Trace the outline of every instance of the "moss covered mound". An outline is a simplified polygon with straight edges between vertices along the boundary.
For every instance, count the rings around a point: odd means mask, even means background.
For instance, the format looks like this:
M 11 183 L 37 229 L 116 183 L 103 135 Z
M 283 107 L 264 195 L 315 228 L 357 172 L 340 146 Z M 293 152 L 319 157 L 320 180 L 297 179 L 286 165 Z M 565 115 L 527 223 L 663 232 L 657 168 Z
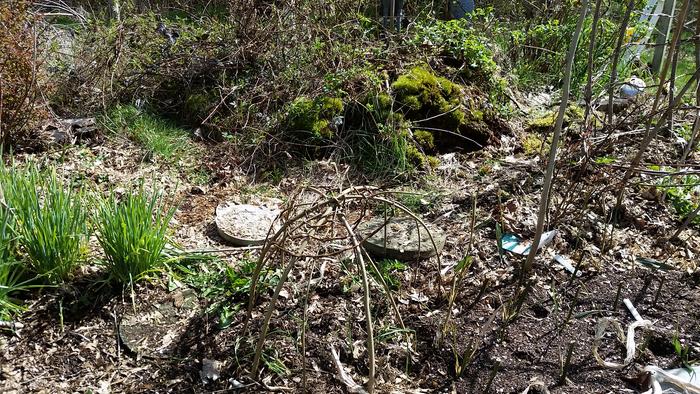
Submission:
M 412 169 L 433 167 L 439 164 L 434 154 L 456 151 L 475 151 L 499 140 L 493 137 L 508 127 L 491 108 L 485 95 L 475 87 L 462 85 L 437 75 L 425 67 L 415 67 L 396 77 L 388 92 L 382 82 L 370 84 L 362 95 L 355 98 L 345 96 L 344 101 L 339 98 L 327 95 L 313 98 L 305 96 L 298 97 L 289 104 L 282 127 L 282 137 L 288 141 L 302 142 L 295 148 L 307 157 L 317 157 L 337 154 L 344 159 L 355 162 L 369 173 L 404 172 Z
M 294 100 L 290 105 L 287 118 L 287 128 L 291 133 L 299 139 L 305 142 L 321 142 L 329 140 L 333 138 L 337 129 L 337 121 L 342 114 L 344 109 L 343 103 L 341 99 L 333 97 L 321 97 L 314 99 L 302 96 Z
M 466 119 L 465 113 L 461 107 L 461 87 L 445 78 L 436 76 L 432 72 L 420 67 L 415 67 L 399 77 L 392 85 L 396 98 L 397 103 L 403 107 L 409 117 L 418 120 L 420 116 L 435 117 L 439 124 L 448 129 L 457 129 Z
M 428 152 L 441 152 L 461 150 L 466 151 L 477 150 L 494 141 L 493 134 L 507 127 L 489 107 L 487 98 L 475 88 L 466 87 L 439 76 L 423 67 L 415 67 L 398 77 L 392 85 L 397 105 L 395 109 L 404 113 L 407 119 L 413 123 L 415 142 Z

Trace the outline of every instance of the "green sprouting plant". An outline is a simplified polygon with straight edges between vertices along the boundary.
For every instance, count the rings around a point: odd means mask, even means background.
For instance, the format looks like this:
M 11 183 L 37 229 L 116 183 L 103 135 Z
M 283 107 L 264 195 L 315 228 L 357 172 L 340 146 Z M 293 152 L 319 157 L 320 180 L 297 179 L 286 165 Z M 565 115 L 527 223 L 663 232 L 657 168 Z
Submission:
M 395 272 L 399 271 L 403 271 L 408 268 L 405 264 L 397 260 L 387 259 L 383 260 L 376 261 L 376 267 L 379 272 L 372 270 L 373 275 L 380 275 L 384 280 L 387 285 L 392 289 L 398 289 L 400 285 L 400 280 L 395 276 Z
M 696 360 L 689 360 L 689 356 L 691 348 L 690 344 L 683 345 L 679 338 L 678 331 L 673 336 L 671 342 L 673 346 L 676 355 L 680 361 L 682 366 L 686 368 L 690 368 L 695 361 Z
M 262 360 L 265 365 L 267 369 L 279 376 L 286 376 L 290 374 L 290 370 L 284 363 L 282 359 L 278 355 L 276 350 L 270 350 L 263 353 L 262 356 Z
M 493 52 L 488 46 L 482 34 L 478 33 L 466 19 L 457 19 L 448 21 L 437 21 L 427 24 L 419 24 L 411 42 L 415 45 L 433 45 L 443 52 L 461 63 L 463 72 L 470 78 L 475 79 L 479 82 L 495 85 L 494 76 L 499 68 L 493 58 Z
M 594 159 L 594 162 L 597 164 L 611 164 L 615 162 L 616 158 L 612 156 L 602 156 Z
M 457 347 L 453 345 L 452 347 L 454 360 L 454 372 L 457 379 L 461 378 L 465 371 L 467 367 L 471 364 L 475 357 L 479 349 L 478 343 L 472 337 L 467 345 L 461 352 L 457 350 Z M 457 343 L 456 334 L 456 328 L 452 332 L 454 336 L 453 343 Z
M 10 168 L 2 167 L 0 176 L 4 195 L 7 203 L 13 213 L 15 228 L 19 245 L 31 270 L 44 277 L 47 282 L 54 284 L 61 283 L 67 280 L 84 257 L 88 230 L 86 222 L 87 214 L 83 201 L 83 193 L 66 187 L 57 177 L 54 171 L 39 171 L 34 163 L 23 169 L 18 168 L 13 164 Z
M 127 194 L 120 199 L 112 192 L 108 198 L 98 198 L 97 208 L 94 220 L 98 240 L 106 256 L 105 264 L 112 279 L 123 284 L 132 284 L 157 268 L 165 259 L 163 250 L 167 242 L 167 232 L 169 223 L 175 212 L 176 206 L 161 193 L 147 193 L 142 182 L 136 192 Z
M 369 174 L 376 176 L 381 176 L 389 174 L 404 173 L 412 170 L 414 164 L 420 165 L 420 152 L 413 150 L 409 140 L 407 123 L 397 114 L 393 114 L 392 119 L 377 120 L 375 125 L 370 125 L 365 129 L 354 131 L 352 144 L 351 159 L 359 165 Z
M 241 260 L 235 267 L 223 260 L 216 258 L 209 258 L 208 261 L 195 260 L 193 264 L 188 264 L 188 258 L 174 265 L 178 279 L 199 291 L 201 296 L 210 300 L 220 300 L 227 297 L 247 297 L 250 287 L 250 280 L 255 268 L 255 263 L 248 260 Z M 276 285 L 279 276 L 273 271 L 262 273 L 259 284 L 266 290 Z
M 249 261 L 245 260 L 237 269 L 227 265 L 226 272 L 228 280 L 228 284 L 231 294 L 247 297 L 249 294 L 252 276 L 255 270 L 256 265 L 254 261 Z M 277 285 L 279 278 L 276 272 L 267 270 L 261 274 L 258 284 L 263 292 L 271 289 Z
M 665 177 L 660 183 L 658 187 L 662 189 L 666 194 L 674 210 L 679 217 L 684 220 L 690 214 L 695 210 L 700 202 L 700 197 L 697 191 L 700 184 L 700 177 L 693 175 L 678 177 Z M 695 225 L 700 225 L 700 216 L 696 216 L 691 222 Z
M 13 314 L 22 311 L 22 306 L 11 297 L 13 293 L 21 289 L 20 281 L 21 269 L 21 264 L 12 260 L 2 260 L 0 263 L 0 320 L 8 320 Z

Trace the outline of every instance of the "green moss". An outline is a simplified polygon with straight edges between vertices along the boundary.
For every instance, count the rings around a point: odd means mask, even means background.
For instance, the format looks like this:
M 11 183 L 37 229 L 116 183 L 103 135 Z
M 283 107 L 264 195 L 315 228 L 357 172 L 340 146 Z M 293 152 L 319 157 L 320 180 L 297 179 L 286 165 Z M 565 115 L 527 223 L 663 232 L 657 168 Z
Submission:
M 297 98 L 291 103 L 288 116 L 288 126 L 293 130 L 311 130 L 315 121 L 318 119 L 318 114 L 315 108 L 313 100 L 312 100 L 307 97 L 302 96 Z
M 527 133 L 522 143 L 523 149 L 527 156 L 531 156 L 538 155 L 542 149 L 542 139 L 537 134 Z
M 566 110 L 565 115 L 565 120 L 567 120 L 570 122 L 576 121 L 583 120 L 584 115 L 584 111 L 581 107 L 574 105 L 569 105 Z
M 392 97 L 389 95 L 385 93 L 381 93 L 376 96 L 377 97 L 377 101 L 379 108 L 384 110 L 391 109 L 393 106 L 394 101 Z
M 321 119 L 314 122 L 312 128 L 311 126 L 311 130 L 314 136 L 318 138 L 324 138 L 328 139 L 332 138 L 334 134 L 332 130 L 330 129 L 330 125 L 329 120 Z
M 324 97 L 319 100 L 320 108 L 319 115 L 322 117 L 331 118 L 343 112 L 343 108 L 344 109 L 342 100 L 340 98 L 328 97 Z
M 448 122 L 451 124 L 461 125 L 464 124 L 467 118 L 466 114 L 463 110 L 459 109 L 454 109 L 454 107 L 450 107 L 445 111 Z
M 188 122 L 198 123 L 205 119 L 218 98 L 216 95 L 205 91 L 200 91 L 189 95 L 185 100 L 183 110 L 182 119 Z
M 427 161 L 427 156 L 423 153 L 414 145 L 409 144 L 406 147 L 405 155 L 406 153 L 406 159 L 409 163 L 418 168 L 426 167 Z
M 437 157 L 428 155 L 427 157 L 426 155 L 427 161 L 429 166 L 434 169 L 440 166 L 440 161 Z
M 407 106 L 410 110 L 414 111 L 418 111 L 422 108 L 422 104 L 418 96 L 407 96 L 403 98 L 402 103 Z
M 304 96 L 300 96 L 291 103 L 288 111 L 287 120 L 287 129 L 293 132 L 298 132 L 302 131 L 310 132 L 315 139 L 330 139 L 335 135 L 331 126 L 332 119 L 341 114 L 344 109 L 342 100 L 338 98 L 328 97 L 324 97 L 313 99 Z
M 484 112 L 481 110 L 473 110 L 471 111 L 470 112 L 470 118 L 473 120 L 479 121 L 483 121 L 484 117 Z
M 531 120 L 528 124 L 530 129 L 548 129 L 554 126 L 556 121 L 557 113 L 555 112 L 550 112 Z
M 407 110 L 409 117 L 416 120 L 434 117 L 438 127 L 450 130 L 456 130 L 463 124 L 466 118 L 464 111 L 460 108 L 461 104 L 462 90 L 460 86 L 443 77 L 439 77 L 422 67 L 415 67 L 399 77 L 392 85 L 398 103 L 402 104 Z
M 528 124 L 529 128 L 535 130 L 546 130 L 551 128 L 555 125 L 558 114 L 558 110 L 553 110 L 531 120 Z M 569 105 L 565 112 L 563 125 L 565 127 L 574 122 L 582 120 L 584 115 L 583 109 L 574 105 Z
M 418 129 L 413 132 L 413 136 L 416 143 L 425 149 L 429 149 L 430 150 L 435 148 L 434 136 L 432 132 L 426 130 L 422 130 Z

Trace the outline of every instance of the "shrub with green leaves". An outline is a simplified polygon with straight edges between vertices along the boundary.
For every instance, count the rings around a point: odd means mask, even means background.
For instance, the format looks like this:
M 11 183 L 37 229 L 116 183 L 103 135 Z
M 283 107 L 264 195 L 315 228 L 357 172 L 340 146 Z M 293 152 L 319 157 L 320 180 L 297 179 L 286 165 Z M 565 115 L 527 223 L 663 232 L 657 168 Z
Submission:
M 157 268 L 165 260 L 162 253 L 167 241 L 167 232 L 169 223 L 177 208 L 160 193 L 147 193 L 142 183 L 135 193 L 125 195 L 120 199 L 112 192 L 108 198 L 100 198 L 94 220 L 97 237 L 106 257 L 105 263 L 112 280 L 125 284 L 130 284 L 140 279 Z
M 457 20 L 443 21 L 436 20 L 425 24 L 419 24 L 412 39 L 414 45 L 423 46 L 427 45 L 436 49 L 444 55 L 452 59 L 468 79 L 477 84 L 484 84 L 491 87 L 495 86 L 497 82 L 495 76 L 498 71 L 498 67 L 493 57 L 493 51 L 489 48 L 483 35 L 475 30 L 467 19 L 455 19 Z
M 55 284 L 64 282 L 72 275 L 75 269 L 82 260 L 86 251 L 86 240 L 88 231 L 86 223 L 87 215 L 83 202 L 83 193 L 72 189 L 61 182 L 54 171 L 40 171 L 35 164 L 30 164 L 21 170 L 14 165 L 10 168 L 2 167 L 1 173 L 2 189 L 6 202 L 12 211 L 18 244 L 30 269 L 50 283 Z

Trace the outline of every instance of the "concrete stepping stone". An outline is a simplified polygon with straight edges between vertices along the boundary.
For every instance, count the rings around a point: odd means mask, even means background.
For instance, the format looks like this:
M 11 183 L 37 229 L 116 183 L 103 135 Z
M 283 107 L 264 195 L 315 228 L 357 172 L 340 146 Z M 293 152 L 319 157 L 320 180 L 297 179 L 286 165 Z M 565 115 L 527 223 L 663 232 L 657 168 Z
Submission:
M 270 227 L 274 224 L 273 234 L 279 227 L 279 221 L 274 221 L 280 214 L 279 208 L 271 208 L 263 206 L 244 204 L 237 204 L 230 202 L 225 202 L 216 207 L 216 218 L 215 220 L 218 233 L 226 242 L 239 246 L 245 246 L 262 245 L 266 241 Z
M 168 294 L 162 299 L 145 308 L 134 313 L 130 313 L 124 316 L 119 327 L 119 335 L 121 340 L 127 348 L 140 356 L 155 358 L 162 358 L 174 355 L 180 344 L 179 340 L 185 333 L 190 324 L 191 319 L 195 318 L 200 311 L 200 307 L 194 291 L 190 289 L 184 289 Z
M 359 225 L 357 230 L 360 237 L 364 239 L 363 245 L 367 252 L 378 257 L 407 261 L 416 261 L 434 256 L 442 251 L 446 238 L 444 231 L 436 226 L 426 223 L 428 231 L 412 217 L 397 217 L 389 218 L 385 227 L 384 217 L 374 218 Z M 428 229 L 435 243 L 435 248 L 431 241 Z

